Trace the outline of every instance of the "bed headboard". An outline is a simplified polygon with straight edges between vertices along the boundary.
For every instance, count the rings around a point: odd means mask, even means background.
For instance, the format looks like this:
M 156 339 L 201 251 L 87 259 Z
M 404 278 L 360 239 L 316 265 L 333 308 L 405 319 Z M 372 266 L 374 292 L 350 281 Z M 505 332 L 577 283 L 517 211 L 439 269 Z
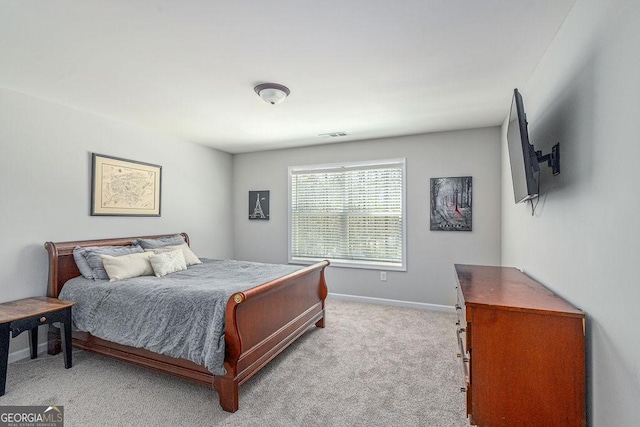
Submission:
M 142 238 L 147 239 L 157 238 L 175 235 L 175 234 L 168 234 L 105 239 L 62 242 L 47 242 L 43 245 L 48 252 L 49 267 L 48 286 L 48 296 L 57 298 L 61 289 L 68 280 L 80 275 L 73 256 L 73 249 L 77 246 L 83 247 L 94 246 L 130 246 L 133 240 Z M 190 245 L 189 236 L 185 233 L 180 233 L 184 238 L 187 244 Z

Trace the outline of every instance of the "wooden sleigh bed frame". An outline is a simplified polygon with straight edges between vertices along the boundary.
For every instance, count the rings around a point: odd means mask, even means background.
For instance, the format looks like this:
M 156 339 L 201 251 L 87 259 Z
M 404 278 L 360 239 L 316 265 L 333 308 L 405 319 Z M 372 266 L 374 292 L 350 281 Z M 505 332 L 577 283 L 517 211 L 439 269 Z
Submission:
M 325 299 L 328 293 L 323 271 L 330 262 L 322 261 L 293 273 L 244 291 L 234 293 L 226 304 L 226 325 L 225 338 L 226 352 L 224 364 L 227 373 L 223 375 L 214 375 L 204 367 L 188 360 L 175 358 L 159 354 L 140 348 L 129 347 L 101 339 L 84 332 L 73 332 L 72 342 L 74 347 L 97 353 L 166 373 L 185 378 L 214 387 L 218 394 L 221 407 L 227 412 L 236 412 L 239 406 L 238 388 L 242 384 L 313 325 L 323 328 L 325 320 Z M 80 275 L 73 256 L 73 249 L 77 246 L 115 246 L 130 245 L 133 240 L 141 238 L 150 239 L 172 235 L 154 235 L 122 238 L 63 242 L 46 242 L 44 245 L 48 252 L 49 263 L 48 296 L 57 298 L 65 283 L 70 279 Z M 49 333 L 48 352 L 53 355 L 60 351 L 60 331 L 51 325 Z M 186 233 L 181 233 L 188 245 L 189 239 Z

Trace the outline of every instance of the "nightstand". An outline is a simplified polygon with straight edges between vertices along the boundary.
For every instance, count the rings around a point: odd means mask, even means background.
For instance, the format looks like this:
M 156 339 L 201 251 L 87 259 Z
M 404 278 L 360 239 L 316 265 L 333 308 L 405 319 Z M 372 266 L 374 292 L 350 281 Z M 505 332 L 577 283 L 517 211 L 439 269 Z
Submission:
M 0 396 L 5 394 L 10 332 L 12 337 L 16 337 L 24 331 L 28 331 L 31 359 L 35 359 L 37 355 L 38 337 L 38 326 L 57 322 L 61 323 L 64 363 L 67 369 L 72 366 L 71 335 L 71 309 L 75 302 L 46 297 L 33 297 L 0 304 Z

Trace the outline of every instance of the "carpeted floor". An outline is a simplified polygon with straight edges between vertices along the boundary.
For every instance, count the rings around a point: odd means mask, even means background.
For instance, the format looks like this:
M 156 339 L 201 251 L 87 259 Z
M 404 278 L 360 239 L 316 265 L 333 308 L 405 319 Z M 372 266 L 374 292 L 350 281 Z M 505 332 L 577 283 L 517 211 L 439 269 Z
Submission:
M 352 302 L 330 299 L 327 303 L 327 328 L 310 330 L 256 375 L 240 387 L 240 409 L 232 415 L 219 408 L 217 394 L 210 388 L 82 351 L 74 351 L 74 367 L 65 371 L 61 355 L 42 356 L 34 360 L 26 359 L 9 364 L 6 395 L 0 398 L 0 405 L 64 405 L 65 426 L 393 426 L 466 426 L 464 395 L 460 390 L 463 380 L 456 354 L 455 314 Z

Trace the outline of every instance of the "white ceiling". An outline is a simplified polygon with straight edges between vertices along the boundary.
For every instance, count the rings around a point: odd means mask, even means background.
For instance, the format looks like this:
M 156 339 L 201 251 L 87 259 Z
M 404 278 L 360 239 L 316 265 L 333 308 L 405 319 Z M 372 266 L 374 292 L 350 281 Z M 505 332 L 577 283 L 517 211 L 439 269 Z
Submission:
M 576 0 L 184 0 L 0 0 L 0 86 L 5 88 L 141 126 L 180 139 L 208 145 L 231 153 L 499 125 L 507 115 L 513 88 L 524 86 Z M 268 105 L 255 94 L 253 87 L 266 81 L 288 85 L 292 94 L 280 105 Z M 342 130 L 350 135 L 340 138 L 322 138 L 317 135 Z

